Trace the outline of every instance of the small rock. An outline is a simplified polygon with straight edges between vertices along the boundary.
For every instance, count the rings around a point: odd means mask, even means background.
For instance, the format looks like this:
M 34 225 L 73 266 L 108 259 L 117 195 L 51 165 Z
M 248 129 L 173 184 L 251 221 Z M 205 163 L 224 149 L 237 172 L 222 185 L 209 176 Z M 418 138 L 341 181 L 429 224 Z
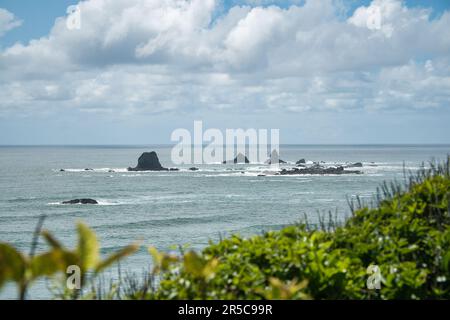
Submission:
M 82 198 L 84 199 L 76 199 L 67 201 L 63 201 L 62 204 L 98 204 L 98 202 L 96 200 L 87 198 Z
M 188 169 L 191 171 L 197 171 L 200 169 L 196 167 L 192 167 Z

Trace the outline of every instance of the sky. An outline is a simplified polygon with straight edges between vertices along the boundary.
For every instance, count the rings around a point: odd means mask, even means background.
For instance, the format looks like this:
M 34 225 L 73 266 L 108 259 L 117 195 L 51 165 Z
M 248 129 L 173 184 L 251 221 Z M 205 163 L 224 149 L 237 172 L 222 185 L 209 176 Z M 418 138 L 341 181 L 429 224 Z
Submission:
M 95 144 L 170 144 L 171 133 L 178 128 L 193 130 L 193 120 L 202 120 L 204 128 L 233 129 L 280 129 L 280 143 L 299 144 L 354 144 L 413 143 L 450 144 L 450 0 L 413 1 L 387 0 L 359 1 L 351 0 L 69 0 L 0 0 L 0 145 Z M 67 28 L 69 5 L 79 5 L 80 28 Z

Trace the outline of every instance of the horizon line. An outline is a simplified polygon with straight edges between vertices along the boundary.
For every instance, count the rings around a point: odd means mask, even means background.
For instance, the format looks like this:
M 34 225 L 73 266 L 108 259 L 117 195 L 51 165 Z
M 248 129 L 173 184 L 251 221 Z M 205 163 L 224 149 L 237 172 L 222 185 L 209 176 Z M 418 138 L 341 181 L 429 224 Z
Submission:
M 155 146 L 164 147 L 169 147 L 177 145 L 179 143 L 153 143 L 151 144 L 0 144 L 0 147 L 157 147 Z M 346 146 L 450 146 L 450 143 L 280 143 L 279 146 Z M 232 144 L 223 144 L 222 147 L 231 146 L 237 146 Z M 251 145 L 247 144 L 244 146 L 258 146 L 258 144 L 253 144 Z M 201 145 L 191 144 L 193 147 Z M 201 146 L 207 146 L 211 144 L 204 144 Z

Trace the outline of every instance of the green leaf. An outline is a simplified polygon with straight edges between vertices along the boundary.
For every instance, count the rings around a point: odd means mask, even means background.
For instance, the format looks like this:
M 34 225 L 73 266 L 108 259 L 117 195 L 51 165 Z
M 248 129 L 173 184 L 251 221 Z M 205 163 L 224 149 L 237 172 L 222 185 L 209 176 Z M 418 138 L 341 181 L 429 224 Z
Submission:
M 139 245 L 137 244 L 131 244 L 133 245 L 129 245 L 115 253 L 111 255 L 107 258 L 99 263 L 97 265 L 95 268 L 95 272 L 98 273 L 100 272 L 114 263 L 117 262 L 122 259 L 129 255 L 133 254 L 135 252 L 139 249 Z
M 20 282 L 24 280 L 27 263 L 26 258 L 17 250 L 13 247 L 5 243 L 0 243 L 0 288 L 6 281 L 11 281 Z
M 33 257 L 30 263 L 30 267 L 32 280 L 42 276 L 51 276 L 59 272 L 66 272 L 67 267 L 71 265 L 76 265 L 78 261 L 78 257 L 75 253 L 63 250 L 58 249 L 54 249 L 50 251 Z
M 99 245 L 97 240 L 96 235 L 88 226 L 83 223 L 78 223 L 77 227 L 79 240 L 78 245 L 77 252 L 79 256 L 79 260 L 81 270 L 85 271 L 96 266 L 99 260 Z
M 202 277 L 203 275 L 203 270 L 205 266 L 205 262 L 196 252 L 193 251 L 187 252 L 184 257 L 184 265 L 186 272 L 187 272 L 197 277 Z
M 49 232 L 45 230 L 41 233 L 42 235 L 50 246 L 55 249 L 61 249 L 63 248 L 59 241 L 54 238 L 52 234 Z
M 149 253 L 152 255 L 154 263 L 153 273 L 159 273 L 160 271 L 164 271 L 168 269 L 170 265 L 178 261 L 177 257 L 173 255 L 164 253 L 160 253 L 156 248 L 152 246 L 148 248 Z

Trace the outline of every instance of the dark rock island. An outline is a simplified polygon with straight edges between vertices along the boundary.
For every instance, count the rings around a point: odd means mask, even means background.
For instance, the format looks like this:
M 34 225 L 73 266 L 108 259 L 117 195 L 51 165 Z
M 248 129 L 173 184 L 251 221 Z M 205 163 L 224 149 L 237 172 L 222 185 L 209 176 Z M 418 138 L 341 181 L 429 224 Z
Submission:
M 128 171 L 169 171 L 169 169 L 162 166 L 155 151 L 151 151 L 153 152 L 145 152 L 139 157 L 137 166 L 133 168 L 131 167 L 127 168 Z

